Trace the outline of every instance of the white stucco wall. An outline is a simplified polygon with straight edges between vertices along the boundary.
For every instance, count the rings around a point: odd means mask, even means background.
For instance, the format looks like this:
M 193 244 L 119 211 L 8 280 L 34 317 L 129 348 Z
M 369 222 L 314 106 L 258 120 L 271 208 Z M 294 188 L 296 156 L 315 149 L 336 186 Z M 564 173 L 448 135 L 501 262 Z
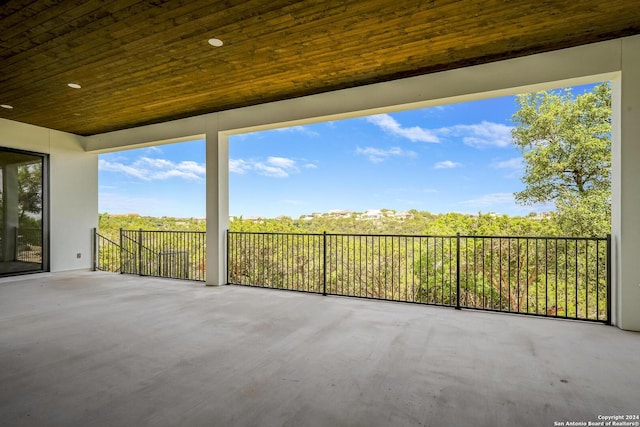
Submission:
M 640 37 L 622 39 L 621 75 L 614 83 L 612 118 L 613 135 L 612 160 L 612 193 L 613 281 L 614 285 L 612 298 L 614 323 L 624 329 L 640 331 L 640 145 Z
M 49 154 L 50 198 L 49 210 L 50 228 L 50 268 L 52 272 L 80 269 L 89 269 L 91 265 L 91 233 L 93 228 L 97 226 L 97 219 L 98 206 L 97 201 L 98 183 L 97 154 L 85 152 L 82 137 L 0 118 L 0 146 L 42 153 Z M 77 259 L 77 253 L 81 253 L 81 258 Z

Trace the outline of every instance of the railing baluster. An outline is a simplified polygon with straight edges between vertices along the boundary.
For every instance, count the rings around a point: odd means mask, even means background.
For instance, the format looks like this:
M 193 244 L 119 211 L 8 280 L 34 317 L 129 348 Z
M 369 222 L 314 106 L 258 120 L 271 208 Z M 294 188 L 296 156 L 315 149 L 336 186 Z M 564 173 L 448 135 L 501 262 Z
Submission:
M 511 242 L 512 238 L 507 238 L 508 248 L 508 262 L 507 266 L 508 270 L 507 275 L 508 297 L 508 311 L 511 312 Z
M 589 310 L 588 298 L 589 282 L 588 259 L 588 250 L 589 246 L 588 244 L 589 242 L 585 240 L 585 282 L 584 280 L 585 286 L 585 319 L 589 319 Z
M 539 285 L 538 281 L 539 271 L 539 260 L 538 243 L 538 239 L 536 239 L 535 242 L 535 265 L 536 277 L 535 284 L 536 288 L 535 311 L 536 314 L 539 314 L 538 305 L 539 307 Z
M 327 294 L 326 290 L 327 274 L 327 235 L 326 230 L 323 234 L 323 272 L 322 270 L 323 276 L 323 295 L 326 296 Z
M 482 249 L 481 251 L 481 255 L 482 263 L 481 261 L 482 281 L 482 308 L 486 308 L 486 301 L 485 290 L 486 286 L 485 259 L 485 244 L 486 240 L 485 238 L 481 238 L 481 245 Z
M 525 264 L 524 279 L 525 293 L 525 299 L 524 303 L 525 305 L 524 312 L 529 314 L 529 261 L 530 263 L 529 254 L 529 238 L 525 238 L 525 248 L 524 246 L 525 254 L 525 258 L 524 262 Z
M 575 292 L 575 316 L 574 316 L 577 320 L 578 316 L 579 303 L 578 298 L 578 277 L 579 273 L 578 258 L 578 241 L 576 238 L 575 243 Z
M 499 275 L 498 279 L 499 283 L 499 310 L 502 310 L 503 306 L 502 297 L 503 297 L 502 286 L 502 281 L 503 283 L 502 276 L 502 238 L 499 238 L 499 254 L 498 258 L 499 268 Z
M 607 314 L 607 318 L 606 320 L 607 324 L 612 324 L 611 313 L 611 308 L 612 304 L 611 297 L 612 258 L 612 238 L 611 234 L 608 234 L 606 240 L 606 276 Z
M 461 290 L 460 283 L 460 235 L 458 232 L 456 235 L 456 294 L 456 309 L 461 310 L 460 295 L 460 288 Z M 451 285 L 450 287 L 450 294 L 451 292 Z M 451 295 L 450 300 L 451 302 Z M 451 239 L 450 242 L 451 245 Z M 451 267 L 450 270 L 451 272 Z
M 565 256 L 565 318 L 568 317 L 568 290 L 569 286 L 568 267 L 568 239 L 564 239 L 565 244 L 565 248 L 564 252 Z

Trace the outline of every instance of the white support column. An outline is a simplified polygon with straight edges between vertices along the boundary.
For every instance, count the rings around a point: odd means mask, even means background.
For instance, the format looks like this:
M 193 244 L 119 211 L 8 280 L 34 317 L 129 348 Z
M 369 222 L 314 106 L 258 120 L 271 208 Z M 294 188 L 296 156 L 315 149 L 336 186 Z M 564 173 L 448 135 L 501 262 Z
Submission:
M 614 82 L 612 115 L 613 133 L 612 160 L 612 220 L 613 250 L 613 322 L 622 329 L 640 331 L 640 264 L 639 260 L 640 252 L 640 37 L 621 39 L 622 46 L 621 77 Z
M 211 286 L 217 286 L 226 284 L 226 231 L 228 227 L 229 206 L 228 165 L 228 136 L 218 133 L 218 115 L 214 114 L 207 117 L 206 132 L 206 215 L 207 219 L 206 228 L 207 256 L 206 285 Z

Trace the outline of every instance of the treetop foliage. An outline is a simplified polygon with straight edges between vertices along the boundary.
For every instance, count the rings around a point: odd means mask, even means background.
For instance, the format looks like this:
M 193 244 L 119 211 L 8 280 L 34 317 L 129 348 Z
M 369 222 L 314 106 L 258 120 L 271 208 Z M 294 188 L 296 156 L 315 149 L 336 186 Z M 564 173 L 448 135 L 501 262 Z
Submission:
M 441 235 L 478 235 L 493 236 L 502 235 L 525 236 L 559 236 L 559 230 L 552 215 L 542 217 L 537 215 L 522 217 L 518 216 L 498 215 L 492 213 L 472 215 L 459 213 L 435 214 L 424 211 L 411 210 L 408 218 L 401 219 L 389 216 L 373 220 L 365 220 L 357 219 L 357 212 L 348 217 L 338 217 L 326 214 L 309 219 L 301 218 L 295 219 L 285 216 L 277 218 L 257 218 L 247 219 L 240 217 L 229 219 L 229 231 L 244 232 L 273 232 L 319 234 L 324 232 L 336 234 Z M 206 222 L 201 219 L 159 218 L 134 215 L 118 215 L 100 214 L 99 223 L 99 233 L 116 240 L 120 228 L 127 229 L 159 230 L 206 231 Z
M 592 191 L 608 190 L 610 186 L 611 153 L 611 89 L 607 82 L 595 87 L 593 91 L 573 97 L 571 89 L 565 89 L 561 92 L 549 91 L 520 95 L 516 98 L 521 109 L 512 117 L 516 126 L 512 132 L 513 142 L 521 148 L 525 161 L 525 173 L 523 180 L 527 189 L 515 194 L 518 201 L 529 203 L 540 203 L 549 202 L 573 193 L 585 195 Z
M 522 151 L 525 167 L 523 181 L 526 189 L 515 193 L 516 200 L 522 204 L 555 203 L 559 225 L 567 234 L 580 235 L 601 235 L 610 232 L 611 152 L 611 86 L 606 82 L 594 87 L 593 91 L 574 96 L 569 88 L 559 91 L 545 91 L 520 95 L 515 99 L 521 108 L 512 117 L 515 126 L 512 132 L 513 141 Z

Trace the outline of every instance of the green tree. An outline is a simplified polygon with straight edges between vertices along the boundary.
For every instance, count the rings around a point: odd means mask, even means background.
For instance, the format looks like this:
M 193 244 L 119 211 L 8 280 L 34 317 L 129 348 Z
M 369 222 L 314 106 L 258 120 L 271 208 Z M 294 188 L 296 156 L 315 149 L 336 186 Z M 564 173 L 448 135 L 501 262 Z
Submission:
M 563 91 L 546 91 L 520 95 L 516 98 L 520 108 L 512 118 L 516 125 L 512 132 L 514 143 L 519 146 L 523 154 L 525 169 L 523 180 L 526 189 L 515 194 L 516 200 L 522 204 L 555 203 L 558 224 L 563 232 L 580 235 L 601 235 L 610 232 L 611 144 L 611 89 L 609 83 L 602 83 L 589 92 L 574 97 L 570 88 Z
M 22 165 L 18 167 L 18 201 L 20 213 L 20 221 L 21 223 L 27 219 L 28 213 L 40 217 L 42 213 L 42 168 L 40 162 L 27 165 Z

